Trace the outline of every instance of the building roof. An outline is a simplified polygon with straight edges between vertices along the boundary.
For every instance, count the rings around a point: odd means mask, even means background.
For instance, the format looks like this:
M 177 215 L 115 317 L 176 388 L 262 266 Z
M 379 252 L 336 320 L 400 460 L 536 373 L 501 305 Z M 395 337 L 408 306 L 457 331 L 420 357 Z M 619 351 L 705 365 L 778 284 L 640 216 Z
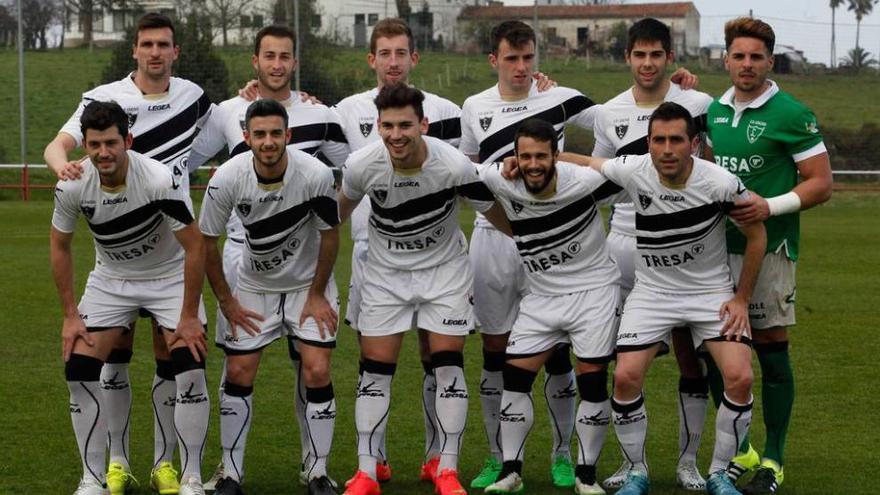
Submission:
M 659 18 L 684 17 L 693 12 L 699 15 L 693 2 L 676 2 L 672 3 L 652 3 L 605 5 L 541 5 L 537 6 L 539 18 L 627 18 L 655 17 Z M 471 7 L 464 8 L 459 17 L 465 19 L 503 20 L 529 18 L 533 16 L 535 7 L 531 6 L 518 7 L 498 5 Z

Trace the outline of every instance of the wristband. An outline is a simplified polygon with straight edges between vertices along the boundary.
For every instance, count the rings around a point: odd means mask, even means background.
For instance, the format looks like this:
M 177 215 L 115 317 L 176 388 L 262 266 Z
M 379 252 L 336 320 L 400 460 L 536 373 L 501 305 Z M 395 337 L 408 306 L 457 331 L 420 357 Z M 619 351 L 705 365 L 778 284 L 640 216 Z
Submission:
M 770 198 L 766 200 L 768 204 L 770 216 L 776 216 L 798 212 L 801 207 L 801 199 L 795 192 L 791 191 L 790 192 Z

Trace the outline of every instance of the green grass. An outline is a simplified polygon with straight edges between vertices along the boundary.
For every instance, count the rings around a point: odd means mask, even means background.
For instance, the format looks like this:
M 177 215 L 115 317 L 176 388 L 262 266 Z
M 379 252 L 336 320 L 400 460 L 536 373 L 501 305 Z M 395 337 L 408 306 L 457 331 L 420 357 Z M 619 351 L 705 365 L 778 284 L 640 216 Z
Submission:
M 880 407 L 875 388 L 880 374 L 874 360 L 880 354 L 876 310 L 880 305 L 875 279 L 880 272 L 873 248 L 880 242 L 880 225 L 875 214 L 880 208 L 880 195 L 845 193 L 837 194 L 829 204 L 803 214 L 803 259 L 799 262 L 798 325 L 793 331 L 792 348 L 798 391 L 787 451 L 785 494 L 847 493 L 874 494 L 873 474 L 880 462 L 876 449 L 880 434 L 877 411 Z M 0 354 L 0 388 L 5 399 L 0 424 L 6 455 L 0 457 L 0 493 L 71 493 L 81 472 L 67 409 L 67 394 L 60 355 L 60 310 L 48 263 L 47 235 L 52 206 L 46 202 L 0 202 L 0 259 L 6 260 L 0 286 L 0 328 L 4 329 Z M 248 444 L 246 489 L 254 494 L 305 493 L 294 484 L 300 458 L 292 402 L 294 380 L 283 343 L 268 348 L 255 389 L 255 417 Z M 384 489 L 385 494 L 429 494 L 431 488 L 416 482 L 422 450 L 422 419 L 419 410 L 421 371 L 413 334 L 408 336 L 395 380 L 392 411 L 388 432 L 389 455 L 395 470 L 395 480 Z M 646 384 L 650 422 L 648 454 L 652 469 L 654 494 L 684 493 L 673 488 L 678 421 L 675 409 L 677 374 L 672 358 L 657 360 Z M 333 375 L 339 409 L 330 472 L 340 482 L 352 474 L 356 466 L 356 438 L 353 416 L 358 351 L 352 330 L 343 327 L 333 359 Z M 153 369 L 149 339 L 142 320 L 130 371 L 134 396 L 131 437 L 133 470 L 144 486 L 136 493 L 145 493 L 152 453 L 152 422 L 148 396 Z M 478 337 L 472 336 L 466 345 L 466 372 L 472 396 L 461 464 L 462 479 L 468 480 L 477 472 L 486 450 L 476 393 L 481 359 Z M 530 493 L 568 493 L 551 487 L 548 479 L 550 434 L 542 399 L 536 397 L 538 417 L 527 448 L 525 476 Z M 212 347 L 207 363 L 213 411 L 209 442 L 204 461 L 206 477 L 219 459 L 216 392 L 221 355 Z M 94 258 L 88 232 L 82 224 L 75 239 L 76 286 L 79 294 Z M 612 473 L 621 458 L 611 431 L 598 469 L 601 477 Z M 351 244 L 344 244 L 335 270 L 341 294 L 346 294 Z M 710 413 L 700 454 L 700 465 L 705 469 L 711 456 L 713 420 Z M 764 439 L 759 405 L 753 423 L 753 439 L 759 447 Z M 462 213 L 462 225 L 469 226 L 469 213 Z M 214 303 L 208 290 L 205 301 L 210 309 Z

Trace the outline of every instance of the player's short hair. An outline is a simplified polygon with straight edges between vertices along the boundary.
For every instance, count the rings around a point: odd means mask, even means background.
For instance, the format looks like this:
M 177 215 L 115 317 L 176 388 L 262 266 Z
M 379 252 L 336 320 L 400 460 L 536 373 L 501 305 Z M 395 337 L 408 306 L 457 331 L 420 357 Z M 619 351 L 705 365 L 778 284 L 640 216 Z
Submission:
M 129 117 L 119 104 L 114 101 L 96 101 L 91 102 L 85 106 L 80 118 L 81 132 L 85 139 L 87 129 L 103 131 L 115 126 L 124 139 L 129 133 Z
M 514 152 L 518 153 L 518 141 L 520 137 L 528 137 L 540 142 L 549 142 L 551 147 L 551 151 L 554 155 L 558 148 L 558 136 L 554 126 L 545 120 L 538 118 L 528 118 L 520 123 L 515 133 L 514 140 Z
M 514 48 L 521 48 L 529 42 L 535 43 L 536 37 L 535 32 L 529 25 L 517 20 L 508 20 L 497 25 L 491 30 L 492 53 L 497 55 L 500 44 L 502 40 L 507 41 L 510 46 Z
M 655 120 L 664 121 L 672 121 L 681 119 L 685 121 L 686 125 L 686 131 L 689 139 L 693 139 L 697 134 L 697 129 L 696 124 L 689 111 L 684 107 L 679 104 L 672 102 L 664 102 L 652 113 L 649 120 L 648 135 L 650 139 L 652 132 L 652 127 Z
M 139 33 L 143 30 L 150 29 L 169 28 L 172 33 L 172 42 L 174 46 L 177 46 L 175 35 L 175 28 L 171 19 L 164 14 L 157 12 L 151 12 L 143 15 L 138 21 L 136 26 L 135 45 L 137 45 Z
M 253 117 L 262 117 L 277 116 L 282 118 L 285 129 L 288 127 L 288 114 L 286 109 L 276 100 L 269 98 L 263 98 L 255 101 L 248 106 L 245 116 L 246 129 L 250 130 L 250 122 Z
M 423 103 L 424 99 L 424 95 L 421 91 L 417 89 L 402 83 L 397 83 L 390 85 L 386 85 L 381 89 L 374 102 L 379 112 L 391 108 L 404 108 L 411 105 L 420 122 L 424 118 Z
M 405 36 L 408 38 L 410 54 L 416 51 L 415 43 L 412 31 L 405 21 L 399 18 L 386 18 L 379 21 L 374 27 L 370 39 L 370 53 L 376 54 L 377 40 L 380 38 L 391 38 L 397 36 Z
M 259 55 L 260 48 L 263 37 L 270 36 L 280 38 L 290 38 L 294 52 L 296 47 L 296 40 L 294 31 L 288 27 L 283 25 L 271 25 L 261 28 L 256 34 L 254 46 L 254 55 Z
M 729 21 L 725 25 L 725 43 L 728 50 L 735 39 L 741 37 L 755 38 L 761 40 L 764 44 L 769 54 L 773 54 L 775 43 L 775 34 L 771 26 L 765 22 L 758 19 L 747 17 L 740 17 Z
M 670 29 L 665 23 L 653 18 L 645 18 L 636 22 L 629 28 L 628 33 L 626 49 L 626 53 L 630 53 L 637 42 L 660 42 L 664 50 L 668 53 L 672 50 Z

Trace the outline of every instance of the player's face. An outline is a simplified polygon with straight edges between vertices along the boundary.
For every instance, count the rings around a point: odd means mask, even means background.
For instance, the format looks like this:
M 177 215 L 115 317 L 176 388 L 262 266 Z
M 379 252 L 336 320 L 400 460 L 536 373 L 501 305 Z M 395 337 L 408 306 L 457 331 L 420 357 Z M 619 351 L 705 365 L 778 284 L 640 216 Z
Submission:
M 556 173 L 555 165 L 558 154 L 552 151 L 550 141 L 538 141 L 531 137 L 522 136 L 517 139 L 517 150 L 516 154 L 519 171 L 527 190 L 533 194 L 539 194 L 544 192 L 551 186 Z
M 270 168 L 282 162 L 286 151 L 286 144 L 290 136 L 290 130 L 286 128 L 282 117 L 274 116 L 252 117 L 244 134 L 245 140 L 252 152 L 257 163 L 265 167 Z
M 375 71 L 379 85 L 384 86 L 399 82 L 407 83 L 410 71 L 418 62 L 420 55 L 416 52 L 411 52 L 409 48 L 409 39 L 405 34 L 391 37 L 382 37 L 377 39 L 375 53 L 368 53 L 368 62 L 371 68 Z
M 653 164 L 659 175 L 668 182 L 674 184 L 683 184 L 689 175 L 692 164 L 692 155 L 696 145 L 696 137 L 692 141 L 687 134 L 687 122 L 683 119 L 677 119 L 668 121 L 658 120 L 652 121 L 650 134 L 648 138 L 649 149 Z
M 420 150 L 423 145 L 421 136 L 427 132 L 428 128 L 427 118 L 419 119 L 411 105 L 400 108 L 390 108 L 382 110 L 377 121 L 379 134 L 388 150 L 395 165 L 418 165 L 412 162 L 418 159 Z
M 277 91 L 289 88 L 292 75 L 296 66 L 296 60 L 294 56 L 293 42 L 290 38 L 284 37 L 264 36 L 261 40 L 259 54 L 252 57 L 252 64 L 256 72 L 257 77 L 260 83 L 271 91 Z
M 530 41 L 518 47 L 511 46 L 507 40 L 501 40 L 497 52 L 489 55 L 489 61 L 493 68 L 497 70 L 499 84 L 504 92 L 520 93 L 526 92 L 531 88 L 535 54 L 535 43 Z
M 762 91 L 767 78 L 773 67 L 774 59 L 762 41 L 756 38 L 744 37 L 738 37 L 733 40 L 725 58 L 725 66 L 729 73 L 732 82 L 735 88 L 744 93 L 753 93 Z
M 660 41 L 636 41 L 631 51 L 626 56 L 626 61 L 630 68 L 636 85 L 647 90 L 658 88 L 664 82 L 667 64 L 671 63 L 673 59 L 673 54 L 665 50 Z
M 123 137 L 116 126 L 112 126 L 104 130 L 86 129 L 84 137 L 84 148 L 90 160 L 102 177 L 113 177 L 123 170 L 128 161 L 126 150 L 130 148 L 132 140 L 131 133 Z
M 144 29 L 138 32 L 135 46 L 133 52 L 133 57 L 137 62 L 138 72 L 152 79 L 163 79 L 171 76 L 173 63 L 178 57 L 180 48 L 174 45 L 173 34 L 169 27 Z

